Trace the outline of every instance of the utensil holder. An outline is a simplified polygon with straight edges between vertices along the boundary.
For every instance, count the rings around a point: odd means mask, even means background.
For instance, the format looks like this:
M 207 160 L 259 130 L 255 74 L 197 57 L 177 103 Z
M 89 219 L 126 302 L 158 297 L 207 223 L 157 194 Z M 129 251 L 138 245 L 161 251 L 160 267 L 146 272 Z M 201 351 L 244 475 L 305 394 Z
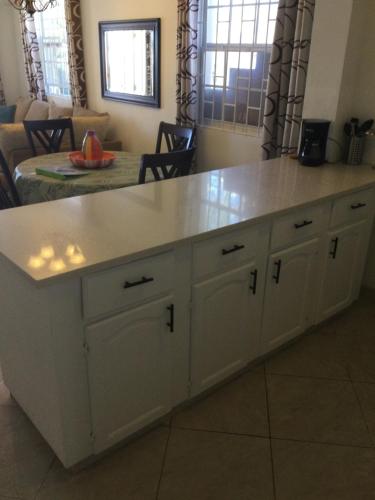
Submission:
M 364 149 L 365 137 L 360 137 L 354 136 L 350 138 L 348 146 L 347 160 L 346 163 L 350 165 L 358 165 L 362 163 L 363 151 Z

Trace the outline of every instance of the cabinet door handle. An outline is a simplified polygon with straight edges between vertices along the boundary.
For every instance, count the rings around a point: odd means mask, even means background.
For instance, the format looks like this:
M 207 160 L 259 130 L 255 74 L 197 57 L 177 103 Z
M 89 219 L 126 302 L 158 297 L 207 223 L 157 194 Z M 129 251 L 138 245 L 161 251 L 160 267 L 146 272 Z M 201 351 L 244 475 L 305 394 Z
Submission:
M 365 203 L 356 203 L 351 205 L 351 209 L 354 210 L 362 208 L 367 206 L 367 204 Z
M 311 220 L 305 220 L 301 223 L 298 223 L 294 224 L 295 229 L 299 229 L 309 225 L 313 224 L 313 221 Z
M 253 295 L 256 295 L 257 289 L 258 274 L 258 270 L 257 269 L 250 273 L 252 279 L 252 283 L 249 288 L 253 293 Z
M 167 307 L 167 309 L 170 313 L 170 320 L 167 324 L 167 325 L 169 328 L 171 333 L 175 332 L 174 331 L 174 304 L 171 304 L 171 305 Z
M 333 247 L 329 254 L 332 258 L 332 259 L 336 259 L 338 246 L 339 238 L 337 237 L 333 239 L 332 238 L 331 242 L 333 245 Z
M 276 267 L 276 275 L 275 273 L 272 277 L 277 285 L 278 283 L 279 285 L 281 272 L 282 263 L 281 259 L 273 263 Z
M 245 245 L 234 245 L 233 248 L 229 249 L 223 249 L 222 251 L 222 255 L 227 255 L 234 252 L 239 251 L 245 248 Z
M 124 285 L 124 289 L 126 289 L 142 285 L 148 283 L 155 281 L 153 277 L 148 278 L 144 277 L 143 276 L 141 280 L 136 282 L 132 282 L 126 281 Z

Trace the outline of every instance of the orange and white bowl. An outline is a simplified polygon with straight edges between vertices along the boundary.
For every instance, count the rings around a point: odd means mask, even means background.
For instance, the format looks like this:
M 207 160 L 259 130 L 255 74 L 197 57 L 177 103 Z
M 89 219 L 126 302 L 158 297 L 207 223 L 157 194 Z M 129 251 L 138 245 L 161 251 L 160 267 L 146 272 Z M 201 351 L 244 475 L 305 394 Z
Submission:
M 110 166 L 116 158 L 114 154 L 110 152 L 103 152 L 103 157 L 99 160 L 86 160 L 83 155 L 81 151 L 76 151 L 68 154 L 69 158 L 73 165 L 82 168 L 94 169 L 99 168 L 105 168 Z

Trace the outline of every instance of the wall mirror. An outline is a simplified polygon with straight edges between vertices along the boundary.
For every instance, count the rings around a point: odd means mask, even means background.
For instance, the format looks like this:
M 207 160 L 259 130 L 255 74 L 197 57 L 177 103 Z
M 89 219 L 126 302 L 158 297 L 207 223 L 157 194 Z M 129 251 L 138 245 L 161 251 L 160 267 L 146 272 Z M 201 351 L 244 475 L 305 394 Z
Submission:
M 160 107 L 160 19 L 147 19 L 147 20 L 113 21 L 99 23 L 101 70 L 102 97 L 110 99 L 155 107 Z

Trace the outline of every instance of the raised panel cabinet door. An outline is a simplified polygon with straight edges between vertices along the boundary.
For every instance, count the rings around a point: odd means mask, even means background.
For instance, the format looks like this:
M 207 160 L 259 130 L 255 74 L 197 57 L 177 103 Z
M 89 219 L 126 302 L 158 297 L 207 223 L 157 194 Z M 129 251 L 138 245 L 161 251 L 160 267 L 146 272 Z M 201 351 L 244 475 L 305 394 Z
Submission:
M 169 296 L 93 325 L 87 328 L 89 387 L 90 393 L 95 449 L 97 453 L 120 441 L 137 430 L 170 411 L 171 393 L 170 389 L 172 376 L 170 368 L 171 352 L 171 336 L 175 334 L 172 313 L 173 297 Z
M 193 288 L 193 301 L 191 347 L 191 371 L 192 395 L 196 395 L 245 366 L 257 354 L 254 354 L 259 338 L 259 314 L 261 295 L 260 277 L 254 263 L 250 264 L 197 284 Z
M 348 306 L 355 299 L 358 292 L 361 281 L 364 262 L 366 255 L 364 251 L 368 224 L 366 220 L 337 231 L 328 233 L 328 237 L 325 252 L 325 263 L 324 274 L 320 296 L 319 315 L 320 322 Z
M 314 320 L 313 316 L 316 309 L 318 290 L 317 270 L 318 266 L 318 239 L 313 240 L 305 243 L 271 255 L 268 268 L 263 315 L 261 341 L 263 353 L 269 352 L 279 346 L 303 332 Z

